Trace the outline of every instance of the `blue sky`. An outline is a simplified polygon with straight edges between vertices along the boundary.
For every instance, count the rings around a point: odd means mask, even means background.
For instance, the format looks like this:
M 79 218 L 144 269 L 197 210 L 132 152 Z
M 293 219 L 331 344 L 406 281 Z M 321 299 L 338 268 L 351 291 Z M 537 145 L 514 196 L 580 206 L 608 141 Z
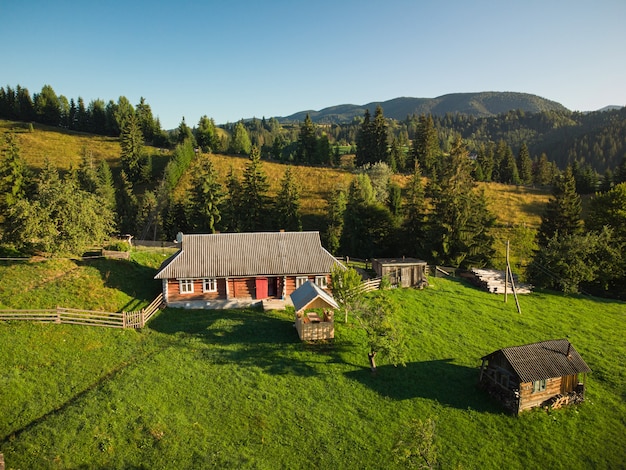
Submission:
M 203 114 L 213 118 L 219 124 L 244 118 L 280 116 L 344 103 L 361 104 L 403 96 L 434 97 L 454 92 L 509 91 L 532 93 L 559 102 L 571 110 L 594 110 L 609 105 L 626 105 L 626 0 L 569 1 L 353 0 L 178 1 L 0 0 L 1 84 L 14 87 L 19 84 L 35 94 L 47 83 L 57 94 L 72 98 L 115 100 L 123 94 L 135 105 L 143 95 L 164 128 L 175 128 L 183 117 L 193 127 Z

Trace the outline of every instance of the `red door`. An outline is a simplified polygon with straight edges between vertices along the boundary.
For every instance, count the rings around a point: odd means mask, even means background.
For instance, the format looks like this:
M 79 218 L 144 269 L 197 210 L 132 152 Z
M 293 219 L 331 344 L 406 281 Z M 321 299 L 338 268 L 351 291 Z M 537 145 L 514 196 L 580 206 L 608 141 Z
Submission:
M 264 299 L 268 297 L 268 279 L 266 278 L 257 278 L 255 279 L 256 295 L 256 299 Z

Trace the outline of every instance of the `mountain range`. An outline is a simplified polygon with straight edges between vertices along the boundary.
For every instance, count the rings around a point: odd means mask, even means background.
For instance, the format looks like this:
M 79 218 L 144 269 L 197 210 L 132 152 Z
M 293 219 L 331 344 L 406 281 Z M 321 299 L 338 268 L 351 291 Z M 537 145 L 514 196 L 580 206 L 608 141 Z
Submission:
M 298 112 L 286 117 L 276 117 L 280 123 L 289 123 L 302 122 L 308 113 L 313 122 L 324 124 L 344 124 L 352 122 L 356 117 L 362 117 L 367 108 L 373 116 L 376 107 L 380 105 L 383 109 L 385 117 L 403 121 L 407 116 L 429 114 L 442 116 L 448 113 L 472 115 L 478 117 L 487 117 L 505 113 L 511 110 L 519 110 L 532 113 L 546 111 L 568 111 L 568 109 L 559 103 L 532 94 L 515 92 L 478 92 L 474 93 L 456 93 L 443 95 L 435 98 L 424 98 L 402 97 L 380 102 L 373 102 L 363 105 L 344 104 L 325 108 L 319 111 L 310 110 Z

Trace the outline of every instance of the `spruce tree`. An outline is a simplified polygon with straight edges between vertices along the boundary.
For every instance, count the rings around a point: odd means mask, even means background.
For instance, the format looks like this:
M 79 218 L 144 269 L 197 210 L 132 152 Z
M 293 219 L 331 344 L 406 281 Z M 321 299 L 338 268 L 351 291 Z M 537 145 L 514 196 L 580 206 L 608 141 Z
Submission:
M 553 189 L 553 196 L 546 206 L 537 235 L 537 241 L 540 248 L 546 246 L 549 240 L 557 234 L 561 236 L 580 233 L 582 229 L 581 214 L 582 207 L 580 197 L 576 191 L 576 187 L 574 178 L 571 167 L 568 166 L 564 173 L 558 178 Z
M 324 234 L 325 241 L 325 245 L 331 253 L 336 254 L 339 252 L 343 230 L 344 220 L 344 214 L 346 209 L 347 199 L 345 191 L 339 188 L 337 188 L 332 192 L 327 204 L 328 204 L 327 228 Z
M 403 248 L 405 252 L 411 256 L 425 257 L 425 253 L 426 217 L 426 212 L 425 191 L 419 162 L 416 161 L 413 174 L 407 185 L 407 201 L 405 211 L 404 233 L 405 233 Z
M 315 126 L 312 121 L 308 113 L 307 112 L 304 122 L 301 124 L 298 137 L 297 158 L 299 162 L 308 163 L 318 163 L 316 152 L 317 143 Z
M 269 187 L 266 174 L 263 169 L 258 147 L 254 146 L 251 150 L 249 161 L 244 171 L 241 189 L 241 208 L 242 220 L 241 218 L 242 231 L 247 232 L 252 232 L 261 230 L 268 228 L 267 220 L 269 205 L 269 200 L 267 194 Z
M 357 166 L 361 166 L 367 163 L 371 163 L 373 160 L 373 146 L 374 148 L 371 129 L 371 116 L 369 110 L 365 109 L 364 118 L 360 126 L 356 139 L 356 151 L 355 162 Z
M 200 118 L 197 129 L 195 131 L 196 140 L 198 144 L 204 152 L 214 152 L 218 150 L 219 146 L 219 140 L 216 127 L 213 118 L 210 119 L 205 115 Z
M 143 134 L 135 116 L 132 113 L 125 121 L 125 125 L 122 130 L 121 139 L 121 162 L 122 168 L 129 180 L 134 183 L 139 180 L 141 173 L 141 166 L 143 158 L 143 151 L 144 145 Z
M 425 175 L 431 177 L 436 173 L 436 166 L 441 153 L 438 134 L 434 126 L 434 122 L 431 115 L 420 115 L 419 122 L 413 146 L 413 160 L 412 164 L 417 161 Z
M 471 175 L 471 163 L 467 149 L 458 135 L 454 142 L 450 153 L 442 162 L 441 176 L 436 185 L 433 186 L 432 211 L 429 221 L 429 227 L 426 238 L 430 243 L 431 255 L 436 263 L 450 266 L 467 268 L 473 266 L 483 266 L 489 263 L 493 255 L 493 238 L 489 231 L 496 219 L 488 210 L 484 194 L 476 193 L 474 189 L 475 184 Z
M 517 167 L 521 184 L 527 185 L 532 183 L 532 160 L 531 160 L 528 148 L 525 143 L 522 143 L 518 153 L 517 160 Z
M 235 124 L 231 140 L 230 151 L 236 154 L 250 155 L 252 146 L 249 134 L 242 120 Z
M 375 113 L 371 128 L 372 136 L 373 153 L 371 157 L 370 163 L 374 164 L 380 162 L 387 162 L 389 153 L 388 134 L 388 128 L 386 120 L 383 113 L 383 108 L 379 105 L 375 108 Z
M 278 228 L 288 231 L 302 231 L 302 224 L 300 216 L 300 192 L 292 171 L 292 167 L 288 165 L 280 185 L 280 189 L 277 195 L 275 210 L 277 217 Z
M 242 185 L 232 166 L 231 165 L 227 178 L 226 187 L 227 191 L 222 203 L 222 220 L 220 225 L 223 230 L 231 232 L 241 232 L 243 223 L 242 206 Z
M 20 154 L 20 149 L 14 134 L 10 133 L 6 135 L 6 145 L 0 163 L 0 221 L 7 212 L 9 208 L 19 200 L 26 197 L 26 190 L 30 176 L 26 166 Z
M 200 159 L 195 169 L 191 187 L 191 221 L 195 231 L 198 233 L 215 233 L 217 224 L 221 221 L 220 207 L 223 194 L 222 188 L 218 180 L 218 176 L 215 170 L 210 157 L 205 157 Z
M 132 183 L 128 178 L 123 169 L 120 174 L 120 181 L 116 195 L 117 209 L 117 227 L 121 234 L 136 234 L 136 223 L 139 206 L 136 195 L 134 193 Z

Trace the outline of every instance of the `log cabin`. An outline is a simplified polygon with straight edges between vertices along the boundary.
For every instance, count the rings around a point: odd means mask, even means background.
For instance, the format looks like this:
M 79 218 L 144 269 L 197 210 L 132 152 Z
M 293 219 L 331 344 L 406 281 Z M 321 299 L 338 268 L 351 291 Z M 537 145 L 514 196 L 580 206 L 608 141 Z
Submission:
M 493 352 L 483 357 L 480 371 L 479 386 L 503 403 L 505 408 L 516 414 L 528 409 L 539 406 L 543 407 L 582 402 L 584 398 L 584 379 L 591 370 L 567 339 L 557 339 L 519 346 L 504 348 Z M 582 383 L 580 379 L 579 374 L 582 374 Z
M 285 299 L 302 284 L 310 280 L 322 289 L 329 290 L 330 272 L 338 262 L 329 252 L 322 247 L 318 232 L 263 232 L 259 233 L 178 234 L 177 241 L 180 245 L 178 252 L 164 262 L 154 278 L 162 280 L 164 299 L 168 306 L 178 308 L 235 308 L 253 305 L 265 299 Z

